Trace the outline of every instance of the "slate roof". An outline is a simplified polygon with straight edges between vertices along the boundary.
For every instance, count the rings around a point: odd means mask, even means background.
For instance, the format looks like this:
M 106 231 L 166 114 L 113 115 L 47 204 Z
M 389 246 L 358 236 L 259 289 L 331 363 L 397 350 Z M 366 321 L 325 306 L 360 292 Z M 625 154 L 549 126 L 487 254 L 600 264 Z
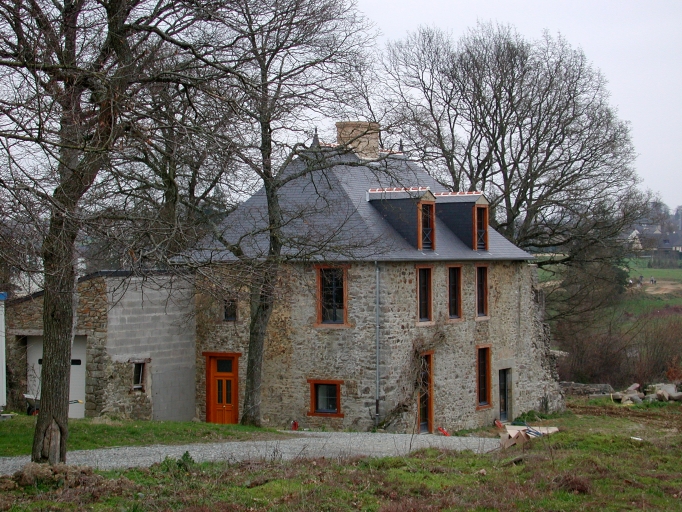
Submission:
M 670 249 L 682 246 L 682 233 L 672 232 L 674 233 L 667 233 L 660 235 L 658 249 Z
M 414 198 L 424 194 L 427 189 L 436 196 L 436 210 L 440 202 L 474 202 L 482 194 L 466 193 L 451 193 L 415 164 L 401 155 L 392 155 L 378 162 L 366 164 L 353 153 L 333 156 L 335 163 L 327 168 L 309 173 L 286 184 L 280 191 L 280 204 L 285 218 L 283 254 L 293 259 L 320 261 L 442 261 L 531 260 L 534 256 L 520 249 L 490 228 L 488 251 L 473 251 L 449 229 L 440 218 L 436 218 L 436 250 L 419 250 L 405 239 L 384 217 L 377 207 L 376 202 L 390 203 L 391 196 Z M 222 227 L 222 236 L 232 244 L 239 243 L 246 255 L 257 258 L 265 256 L 268 250 L 266 193 L 261 189 L 227 217 Z M 214 239 L 207 239 L 192 257 L 205 261 L 232 261 L 236 258 Z M 285 178 L 305 169 L 302 159 L 296 159 L 284 172 Z M 390 188 L 400 189 L 386 192 L 376 190 Z M 369 200 L 379 198 L 383 194 L 386 200 Z

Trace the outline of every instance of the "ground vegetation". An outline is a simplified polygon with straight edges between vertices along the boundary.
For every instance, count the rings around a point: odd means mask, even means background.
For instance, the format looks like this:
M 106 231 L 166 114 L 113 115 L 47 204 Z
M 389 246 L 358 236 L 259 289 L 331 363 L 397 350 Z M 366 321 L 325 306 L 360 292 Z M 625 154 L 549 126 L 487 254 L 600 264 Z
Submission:
M 680 406 L 676 404 L 624 407 L 603 403 L 569 402 L 569 413 L 543 419 L 536 416 L 523 417 L 533 424 L 558 425 L 560 432 L 525 445 L 483 455 L 426 450 L 404 457 L 373 459 L 361 458 L 252 462 L 233 464 L 198 464 L 187 455 L 177 459 L 168 459 L 147 469 L 93 473 L 85 468 L 39 473 L 29 470 L 17 476 L 0 480 L 5 490 L 0 495 L 0 503 L 15 510 L 35 510 L 47 507 L 58 507 L 63 510 L 93 507 L 99 510 L 174 510 L 197 511 L 220 510 L 334 510 L 408 511 L 477 509 L 482 510 L 679 510 L 682 490 L 682 474 L 677 463 L 682 445 L 679 432 Z

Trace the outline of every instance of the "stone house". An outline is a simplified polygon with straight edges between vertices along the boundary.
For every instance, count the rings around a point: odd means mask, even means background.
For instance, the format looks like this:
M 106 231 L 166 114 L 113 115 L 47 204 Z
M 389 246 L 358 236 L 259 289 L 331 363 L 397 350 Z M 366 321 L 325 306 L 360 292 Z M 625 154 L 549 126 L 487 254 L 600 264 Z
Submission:
M 285 216 L 283 263 L 275 291 L 275 307 L 267 331 L 262 380 L 262 413 L 264 425 L 284 428 L 296 420 L 301 427 L 366 430 L 378 427 L 400 432 L 434 432 L 439 426 L 451 430 L 490 425 L 494 419 L 510 420 L 529 409 L 559 410 L 564 407 L 543 319 L 543 304 L 532 256 L 513 245 L 488 226 L 488 202 L 482 193 L 451 193 L 403 155 L 379 152 L 377 125 L 338 122 L 340 146 L 320 146 L 316 139 L 309 153 L 296 160 L 284 171 L 292 178 L 281 190 L 280 203 Z M 221 423 L 237 423 L 243 406 L 249 334 L 249 271 L 219 244 L 207 239 L 194 256 L 212 263 L 190 281 L 152 283 L 117 272 L 101 272 L 80 280 L 74 359 L 83 358 L 84 414 L 161 419 L 197 419 Z M 8 304 L 8 356 L 10 403 L 20 404 L 21 394 L 31 387 L 30 366 L 40 359 L 42 299 L 36 295 Z M 265 195 L 259 190 L 227 218 L 222 239 L 237 243 L 254 260 L 268 250 Z
M 129 272 L 103 271 L 82 277 L 78 282 L 77 322 L 71 357 L 70 399 L 84 402 L 69 405 L 69 417 L 89 417 L 105 415 L 138 419 L 191 420 L 194 415 L 194 361 L 192 356 L 195 346 L 192 286 L 190 282 L 161 276 L 145 279 L 131 276 Z M 40 369 L 42 362 L 43 310 L 42 291 L 7 303 L 7 362 L 8 408 L 20 411 L 24 406 L 24 392 L 40 397 Z
M 453 430 L 489 425 L 497 418 L 507 421 L 530 409 L 560 410 L 564 405 L 549 347 L 549 336 L 543 321 L 543 304 L 531 255 L 513 245 L 488 226 L 488 202 L 482 193 L 451 193 L 401 154 L 380 153 L 377 130 L 370 124 L 338 123 L 339 141 L 356 149 L 350 153 L 314 142 L 309 161 L 323 156 L 334 163 L 306 175 L 306 157 L 293 162 L 285 172 L 301 175 L 281 188 L 280 205 L 285 212 L 284 253 L 290 256 L 279 277 L 276 304 L 266 335 L 261 408 L 264 425 L 283 427 L 296 420 L 302 427 L 365 430 L 377 427 L 403 432 L 432 432 L 440 426 Z M 237 422 L 243 405 L 249 331 L 249 295 L 233 257 L 216 246 L 202 248 L 203 254 L 211 253 L 215 281 L 234 285 L 225 297 L 217 297 L 206 283 L 198 285 L 196 353 L 198 418 L 214 422 Z M 264 236 L 266 204 L 262 190 L 241 205 L 227 223 L 224 238 L 237 242 L 254 258 L 268 250 Z

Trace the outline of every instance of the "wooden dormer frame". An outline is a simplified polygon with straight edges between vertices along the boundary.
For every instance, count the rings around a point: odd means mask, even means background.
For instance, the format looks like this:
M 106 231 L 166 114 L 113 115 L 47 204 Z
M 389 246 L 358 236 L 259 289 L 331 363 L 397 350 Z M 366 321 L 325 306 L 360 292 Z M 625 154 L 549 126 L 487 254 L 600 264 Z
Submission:
M 432 201 L 430 198 L 420 200 L 417 204 L 417 246 L 418 250 L 436 250 L 436 230 L 435 225 L 436 221 L 435 212 L 435 196 Z M 422 212 L 423 206 L 429 207 L 431 211 L 432 226 L 431 228 L 432 232 L 431 237 L 432 242 L 430 248 L 424 249 L 423 244 L 423 239 Z
M 489 211 L 487 201 L 484 205 L 478 202 L 473 205 L 472 219 L 473 217 L 472 230 L 472 246 L 474 251 L 489 251 Z M 479 219 L 483 215 L 482 222 L 484 233 L 483 237 L 484 241 L 484 246 L 480 247 L 478 242 L 479 238 L 478 227 Z

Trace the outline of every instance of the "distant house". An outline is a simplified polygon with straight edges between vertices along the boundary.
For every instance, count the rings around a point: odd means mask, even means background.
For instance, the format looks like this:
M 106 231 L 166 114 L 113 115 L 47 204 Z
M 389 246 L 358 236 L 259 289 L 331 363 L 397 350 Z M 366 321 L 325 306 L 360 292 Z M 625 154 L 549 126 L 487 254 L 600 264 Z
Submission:
M 308 157 L 326 162 L 319 170 L 305 173 L 306 158 L 296 159 L 285 172 L 302 176 L 289 182 L 280 190 L 280 206 L 285 213 L 284 252 L 288 257 L 277 282 L 275 307 L 266 334 L 261 410 L 264 424 L 281 428 L 296 420 L 301 427 L 364 430 L 379 427 L 401 432 L 434 432 L 439 426 L 452 430 L 490 425 L 494 419 L 509 420 L 530 409 L 559 410 L 564 406 L 543 318 L 542 296 L 531 255 L 513 245 L 489 226 L 488 202 L 481 192 L 452 193 L 402 154 L 380 153 L 376 125 L 339 122 L 339 142 L 354 147 L 353 153 L 315 144 Z M 239 262 L 220 245 L 209 240 L 196 253 L 212 262 L 204 273 L 180 287 L 182 300 L 161 289 L 144 292 L 145 283 L 133 280 L 129 289 L 122 289 L 123 276 L 101 273 L 81 281 L 77 337 L 85 347 L 85 415 L 111 414 L 155 418 L 199 419 L 219 423 L 236 423 L 243 407 L 249 332 L 249 290 Z M 15 399 L 28 385 L 26 361 L 36 361 L 30 346 L 41 341 L 40 297 L 9 305 L 8 327 Z M 265 195 L 260 190 L 226 219 L 224 240 L 239 241 L 244 251 L 255 259 L 268 250 Z M 208 274 L 221 285 L 212 289 Z
M 682 233 L 676 232 L 670 233 L 665 233 L 660 236 L 657 251 L 666 252 L 673 252 L 682 253 Z

